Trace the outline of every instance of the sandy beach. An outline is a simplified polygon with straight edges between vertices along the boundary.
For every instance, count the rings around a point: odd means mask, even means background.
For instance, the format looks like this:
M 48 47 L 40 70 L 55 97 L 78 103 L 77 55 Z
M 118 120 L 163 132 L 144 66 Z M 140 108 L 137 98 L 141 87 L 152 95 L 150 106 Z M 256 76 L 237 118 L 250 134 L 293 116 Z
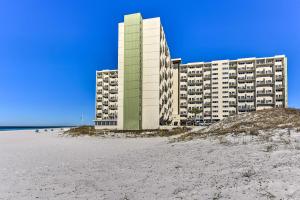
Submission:
M 276 150 L 266 151 L 266 143 L 252 142 L 245 144 L 222 144 L 215 140 L 196 140 L 187 142 L 169 143 L 168 138 L 111 138 L 89 137 L 69 137 L 61 135 L 61 130 L 37 133 L 33 131 L 0 131 L 0 200 L 36 199 L 131 199 L 248 199 L 300 199 L 300 151 L 290 145 L 276 144 Z M 300 139 L 297 134 L 295 141 Z

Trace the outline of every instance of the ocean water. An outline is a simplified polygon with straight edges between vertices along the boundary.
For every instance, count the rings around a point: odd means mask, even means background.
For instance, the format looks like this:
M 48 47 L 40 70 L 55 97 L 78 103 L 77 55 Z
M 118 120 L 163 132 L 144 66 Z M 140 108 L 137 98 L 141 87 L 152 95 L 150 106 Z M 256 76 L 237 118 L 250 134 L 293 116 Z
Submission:
M 52 129 L 58 128 L 62 128 L 73 127 L 71 126 L 0 126 L 0 131 L 7 131 L 22 130 L 29 130 L 44 129 L 49 129 L 54 128 Z

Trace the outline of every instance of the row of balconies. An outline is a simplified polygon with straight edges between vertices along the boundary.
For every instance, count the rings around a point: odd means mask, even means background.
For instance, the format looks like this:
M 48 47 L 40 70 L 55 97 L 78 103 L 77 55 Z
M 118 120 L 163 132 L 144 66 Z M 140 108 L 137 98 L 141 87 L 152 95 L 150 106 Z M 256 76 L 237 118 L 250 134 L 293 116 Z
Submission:
M 239 71 L 247 72 L 248 71 L 253 71 L 256 69 L 253 67 L 239 67 L 238 70 Z
M 257 77 L 262 76 L 264 76 L 269 75 L 267 76 L 272 75 L 274 74 L 273 71 L 269 70 L 263 70 L 261 71 L 257 71 L 256 74 Z
M 188 95 L 201 95 L 202 93 L 202 91 L 188 91 Z
M 118 76 L 118 75 L 115 71 L 114 73 L 110 73 L 109 76 L 111 78 L 117 78 Z
M 248 81 L 254 81 L 254 76 L 247 76 L 243 77 L 238 77 L 239 82 Z
M 271 60 L 256 60 L 256 65 L 267 65 L 265 64 L 269 65 L 274 63 L 273 59 Z
M 109 105 L 109 109 L 113 110 L 117 110 L 118 106 L 115 104 L 111 105 Z
M 207 66 L 203 66 L 203 70 L 204 72 L 207 71 L 211 71 L 212 67 L 211 69 L 211 65 L 205 65 Z
M 271 91 L 273 90 L 258 90 L 257 92 L 257 96 L 262 96 L 275 94 Z
M 117 114 L 111 113 L 104 113 L 106 114 L 102 113 L 104 114 L 97 114 L 97 118 L 106 119 L 111 119 L 109 120 L 117 119 Z
M 196 86 L 194 85 L 199 86 L 200 86 L 204 83 L 201 81 L 189 81 L 188 84 L 188 86 Z
M 252 105 L 241 105 L 243 106 L 238 106 L 238 111 L 241 112 L 250 111 L 254 111 L 255 109 L 256 108 Z
M 254 86 L 246 86 L 248 87 L 244 86 L 242 86 L 238 87 L 238 90 L 241 91 L 250 91 L 254 90 Z
M 200 98 L 196 98 L 194 99 L 190 99 L 188 100 L 188 104 L 198 104 L 203 103 L 203 100 Z
M 268 81 L 258 81 L 256 82 L 257 86 L 264 86 L 268 85 L 272 85 L 275 83 L 271 80 L 266 80 Z
M 239 96 L 238 99 L 239 102 L 250 102 L 255 100 L 254 97 L 248 96 Z
M 272 105 L 275 103 L 271 100 L 267 100 L 263 99 L 265 100 L 257 100 L 257 106 L 265 106 Z
M 118 84 L 119 83 L 115 80 L 111 81 L 110 81 L 109 85 L 110 83 L 110 86 L 117 86 Z
M 201 75 L 203 73 L 202 70 L 200 71 L 188 71 L 188 75 Z

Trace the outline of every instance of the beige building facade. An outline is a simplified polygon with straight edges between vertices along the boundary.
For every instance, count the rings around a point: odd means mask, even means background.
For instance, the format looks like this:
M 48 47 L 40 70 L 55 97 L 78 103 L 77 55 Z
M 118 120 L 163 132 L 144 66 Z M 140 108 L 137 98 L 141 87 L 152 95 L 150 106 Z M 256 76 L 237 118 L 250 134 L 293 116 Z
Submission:
M 192 124 L 196 120 L 202 123 L 212 123 L 223 119 L 232 115 L 259 110 L 271 108 L 288 107 L 287 76 L 287 58 L 283 55 L 278 56 L 261 58 L 246 58 L 234 60 L 223 60 L 208 62 L 202 62 L 182 64 L 180 59 L 173 60 L 173 70 L 179 74 L 178 82 L 179 94 L 179 103 L 180 125 L 187 125 Z

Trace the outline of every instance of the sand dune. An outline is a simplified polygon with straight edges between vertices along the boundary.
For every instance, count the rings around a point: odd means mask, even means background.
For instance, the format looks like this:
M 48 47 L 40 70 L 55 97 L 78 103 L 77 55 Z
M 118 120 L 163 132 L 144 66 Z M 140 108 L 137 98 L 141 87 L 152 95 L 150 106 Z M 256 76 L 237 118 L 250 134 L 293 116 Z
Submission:
M 246 143 L 235 142 L 229 138 L 226 143 L 211 139 L 202 139 L 177 143 L 169 143 L 167 138 L 126 138 L 68 137 L 60 135 L 60 131 L 36 134 L 32 131 L 16 131 L 12 132 L 0 132 L 0 199 L 99 199 L 227 199 L 300 199 L 300 152 L 298 146 L 299 136 L 297 132 L 292 133 L 293 142 L 285 143 L 276 140 L 265 142 L 255 140 L 250 140 Z

